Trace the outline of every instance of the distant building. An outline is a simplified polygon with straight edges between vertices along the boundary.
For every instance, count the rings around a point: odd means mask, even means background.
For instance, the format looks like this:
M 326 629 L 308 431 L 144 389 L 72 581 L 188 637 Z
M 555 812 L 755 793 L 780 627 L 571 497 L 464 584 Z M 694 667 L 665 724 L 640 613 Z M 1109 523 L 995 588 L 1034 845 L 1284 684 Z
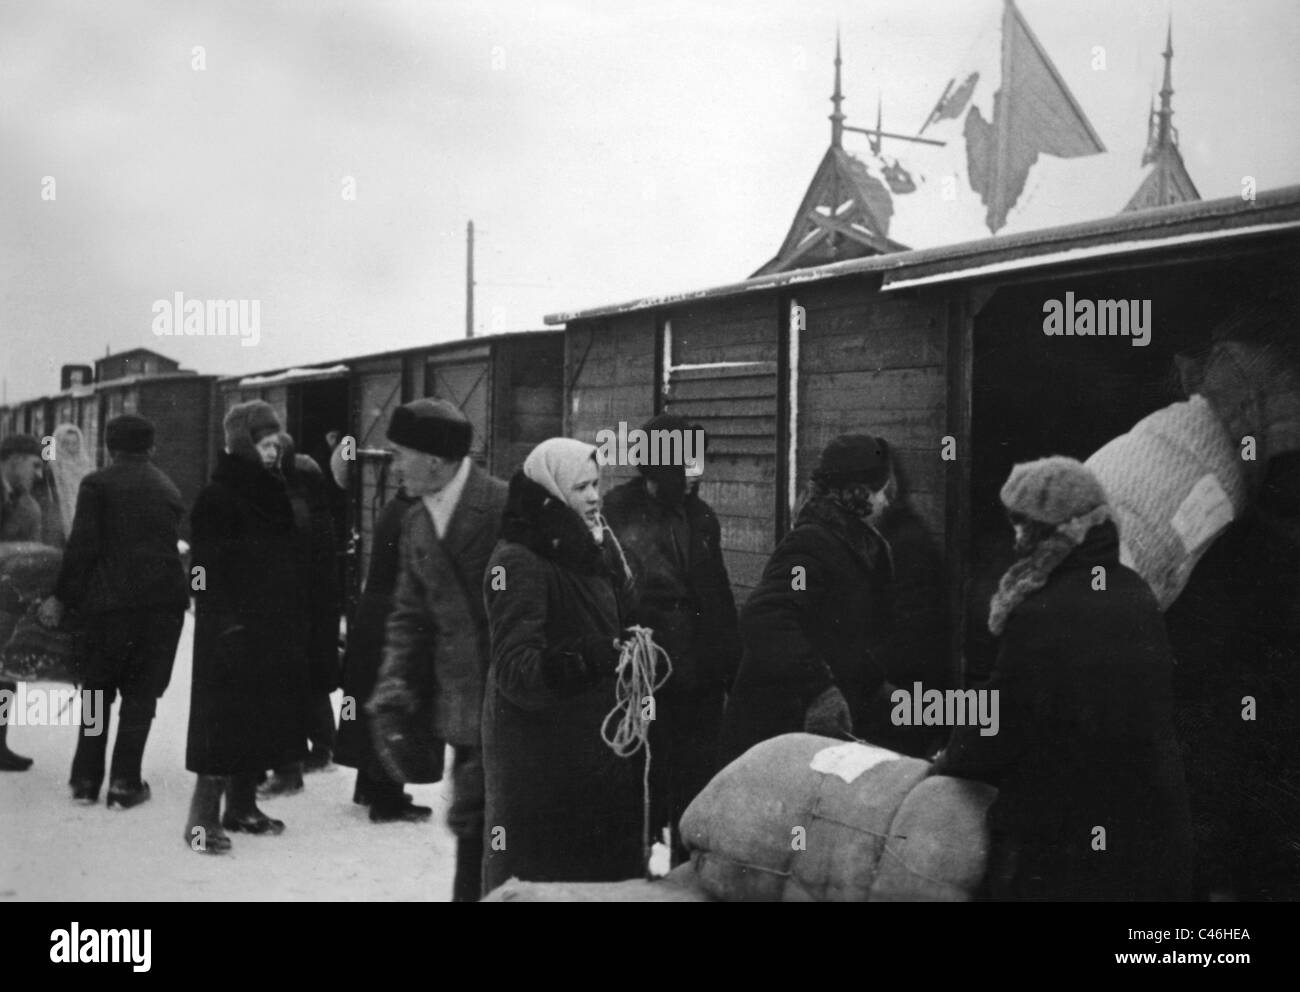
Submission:
M 110 380 L 142 375 L 156 375 L 181 371 L 180 363 L 151 350 L 143 348 L 138 348 L 109 355 L 95 362 L 95 381 L 100 383 Z

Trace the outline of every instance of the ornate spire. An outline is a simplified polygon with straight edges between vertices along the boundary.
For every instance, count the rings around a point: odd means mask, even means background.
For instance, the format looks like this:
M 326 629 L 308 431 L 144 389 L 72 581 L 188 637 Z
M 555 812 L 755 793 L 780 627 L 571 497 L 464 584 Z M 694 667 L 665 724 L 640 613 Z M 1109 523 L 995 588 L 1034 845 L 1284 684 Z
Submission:
M 834 83 L 834 91 L 831 98 L 833 105 L 833 111 L 829 118 L 832 123 L 832 147 L 841 148 L 842 144 L 843 123 L 846 118 L 842 111 L 841 106 L 844 98 L 842 93 L 841 78 L 841 58 L 839 29 L 837 24 Z
M 1167 147 L 1177 142 L 1172 127 L 1172 118 L 1173 114 L 1171 100 L 1173 94 L 1172 81 L 1172 14 L 1170 14 L 1167 30 L 1167 41 L 1163 57 L 1165 62 L 1163 84 L 1160 94 L 1161 102 L 1159 114 L 1159 130 L 1157 143 L 1161 147 Z

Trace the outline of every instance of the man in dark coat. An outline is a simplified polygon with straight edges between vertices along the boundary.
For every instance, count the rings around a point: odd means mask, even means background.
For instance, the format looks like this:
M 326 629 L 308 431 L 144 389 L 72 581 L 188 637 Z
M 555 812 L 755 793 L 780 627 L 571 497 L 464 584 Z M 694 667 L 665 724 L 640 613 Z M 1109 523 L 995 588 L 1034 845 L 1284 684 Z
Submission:
M 256 805 L 257 777 L 289 754 L 302 751 L 305 734 L 302 705 L 307 683 L 306 653 L 294 616 L 299 608 L 296 529 L 292 506 L 282 478 L 272 471 L 279 460 L 279 420 L 272 406 L 260 400 L 234 405 L 222 422 L 227 446 L 219 455 L 212 481 L 200 492 L 191 515 L 195 607 L 194 668 L 185 766 L 199 777 L 185 837 L 195 850 L 216 854 L 230 847 L 224 830 L 279 835 L 285 824 L 267 816 Z M 217 820 L 222 793 L 227 795 L 226 814 Z
M 490 650 L 486 612 L 480 590 L 487 562 L 499 536 L 507 486 L 475 465 L 469 456 L 473 427 L 458 408 L 446 401 L 422 399 L 395 409 L 387 435 L 397 449 L 399 468 L 406 489 L 421 500 L 403 519 L 398 582 L 387 624 L 383 661 L 371 703 L 372 714 L 392 703 L 404 705 L 425 686 L 432 688 L 432 736 L 453 746 L 452 801 L 447 821 L 458 839 L 453 901 L 477 901 L 481 894 L 484 791 L 480 718 Z M 381 732 L 377 744 L 383 756 L 390 743 Z M 401 762 L 402 755 L 389 753 L 389 758 Z
M 889 631 L 890 547 L 871 522 L 884 510 L 891 469 L 887 442 L 871 435 L 844 435 L 828 443 L 813 474 L 811 491 L 791 530 L 772 553 L 760 581 L 741 611 L 742 661 L 725 713 L 721 749 L 724 764 L 764 739 L 799 731 L 846 738 L 853 736 L 875 741 L 892 733 L 886 675 L 878 647 Z
M 94 727 L 86 710 L 69 779 L 75 801 L 96 803 L 104 776 L 109 708 L 119 691 L 122 697 L 119 726 L 110 775 L 107 805 L 129 808 L 149 799 L 150 789 L 140 776 L 143 754 L 159 698 L 169 683 L 188 598 L 188 586 L 178 553 L 179 527 L 185 511 L 180 492 L 172 481 L 150 461 L 155 429 L 148 420 L 128 413 L 108 422 L 104 434 L 112 464 L 81 481 L 73 524 L 54 595 L 42 605 L 42 620 L 55 627 L 67 606 L 80 610 L 86 625 L 85 689 L 103 692 L 102 724 Z
M 305 760 L 299 760 L 301 748 L 295 748 L 258 791 L 263 798 L 296 793 L 303 788 L 303 772 L 325 769 L 332 760 L 336 734 L 331 694 L 338 687 L 340 675 L 338 640 L 341 599 L 338 585 L 333 522 L 324 491 L 324 473 L 312 457 L 297 453 L 292 436 L 282 432 L 279 470 L 285 482 L 295 520 L 298 608 L 293 615 L 306 652 L 308 677 L 302 708 L 310 750 Z
M 1190 895 L 1191 845 L 1188 803 L 1172 715 L 1172 659 L 1157 601 L 1145 581 L 1118 561 L 1119 535 L 1100 483 L 1086 467 L 1072 459 L 1056 457 L 1015 466 L 1001 494 L 1017 532 L 1017 559 L 1004 576 L 990 608 L 989 627 L 1000 639 L 995 671 L 985 691 L 998 692 L 998 725 L 992 735 L 979 725 L 958 726 L 932 773 L 979 779 L 999 787 L 991 815 L 993 843 L 987 880 L 990 895 L 996 899 L 1115 900 L 1187 899 Z
M 672 465 L 639 465 L 640 476 L 611 490 L 604 499 L 602 512 L 632 564 L 636 592 L 631 608 L 631 623 L 653 629 L 655 642 L 669 654 L 673 671 L 668 681 L 655 697 L 655 718 L 650 731 L 653 827 L 670 826 L 676 860 L 686 859 L 677 826 L 684 810 L 715 773 L 725 692 L 739 664 L 739 635 L 736 609 L 721 549 L 719 522 L 711 507 L 688 486 L 685 463 Z M 655 431 L 671 431 L 684 440 L 688 431 L 700 430 L 676 415 L 659 415 L 641 428 L 653 439 Z M 694 464 L 691 479 L 699 478 Z
M 42 470 L 42 456 L 40 442 L 31 435 L 20 434 L 7 437 L 0 444 L 0 485 L 4 489 L 0 501 L 0 542 L 40 542 L 42 537 L 42 511 L 31 491 Z M 9 750 L 7 744 L 8 714 L 0 714 L 0 771 L 25 771 L 33 764 L 32 759 Z M 17 684 L 0 680 L 0 691 L 16 692 Z
M 426 819 L 433 814 L 431 807 L 415 804 L 403 787 L 403 783 L 393 778 L 375 753 L 369 716 L 364 705 L 373 693 L 383 654 L 387 618 L 392 608 L 400 564 L 400 540 L 403 517 L 419 500 L 400 489 L 383 507 L 373 527 L 368 572 L 355 617 L 348 630 L 342 684 L 344 700 L 336 743 L 335 760 L 358 770 L 352 801 L 369 807 L 372 821 L 378 823 Z
M 492 556 L 483 585 L 490 621 L 492 658 L 483 711 L 484 761 L 487 769 L 485 892 L 514 877 L 529 881 L 619 881 L 641 873 L 643 752 L 620 758 L 602 738 L 602 726 L 617 704 L 616 683 L 629 577 L 614 535 L 601 526 L 595 447 L 569 438 L 553 438 L 537 446 L 511 481 L 501 540 Z

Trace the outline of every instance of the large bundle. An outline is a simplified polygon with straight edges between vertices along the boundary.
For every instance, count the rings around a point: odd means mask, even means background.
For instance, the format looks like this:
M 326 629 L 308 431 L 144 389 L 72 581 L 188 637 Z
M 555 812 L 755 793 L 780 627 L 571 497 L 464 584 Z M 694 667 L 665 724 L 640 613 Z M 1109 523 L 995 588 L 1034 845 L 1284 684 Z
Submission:
M 988 843 L 985 815 L 997 792 L 982 784 L 927 778 L 929 763 L 871 746 L 805 734 L 790 734 L 761 742 L 722 770 L 694 800 L 681 820 L 682 837 L 691 849 L 699 881 L 708 892 L 724 901 L 807 901 L 970 900 L 985 872 Z
M 1188 401 L 1173 404 L 1139 421 L 1128 433 L 1115 438 L 1096 452 L 1085 462 L 1104 486 L 1117 517 L 1121 543 L 1121 561 L 1141 575 L 1154 592 L 1162 610 L 1179 596 L 1196 564 L 1210 544 L 1245 508 L 1247 493 L 1239 450 L 1205 397 L 1196 394 Z
M 608 883 L 576 883 L 568 882 L 534 883 L 511 879 L 494 890 L 484 898 L 483 902 L 709 902 L 716 901 L 702 888 L 691 862 L 680 866 L 664 878 L 654 881 L 637 879 Z
M 0 678 L 9 681 L 78 681 L 77 662 L 81 645 L 70 617 L 58 631 L 41 626 L 35 615 L 40 602 L 53 592 L 62 560 L 61 552 L 49 546 L 34 542 L 0 543 Z

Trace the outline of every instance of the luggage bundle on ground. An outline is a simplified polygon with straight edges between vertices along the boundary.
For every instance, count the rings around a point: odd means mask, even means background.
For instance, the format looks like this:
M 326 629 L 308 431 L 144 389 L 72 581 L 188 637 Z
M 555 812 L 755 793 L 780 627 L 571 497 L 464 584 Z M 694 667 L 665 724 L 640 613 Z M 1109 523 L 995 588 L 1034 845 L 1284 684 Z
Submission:
M 664 878 L 653 881 L 638 879 L 605 883 L 531 883 L 512 879 L 496 889 L 482 901 L 489 902 L 708 902 L 715 901 L 700 883 L 692 864 L 687 863 L 680 866 Z
M 0 681 L 57 681 L 74 683 L 78 681 L 77 666 L 81 645 L 70 617 L 57 631 L 44 627 L 35 616 L 40 603 L 53 592 L 62 560 L 61 552 L 47 545 L 35 542 L 0 542 Z
M 692 803 L 681 820 L 682 838 L 692 850 L 693 869 L 703 889 L 723 901 L 963 901 L 972 899 L 984 876 L 988 847 L 986 816 L 997 790 L 980 783 L 929 775 L 929 763 L 875 747 L 806 734 L 788 734 L 758 744 L 717 774 Z

